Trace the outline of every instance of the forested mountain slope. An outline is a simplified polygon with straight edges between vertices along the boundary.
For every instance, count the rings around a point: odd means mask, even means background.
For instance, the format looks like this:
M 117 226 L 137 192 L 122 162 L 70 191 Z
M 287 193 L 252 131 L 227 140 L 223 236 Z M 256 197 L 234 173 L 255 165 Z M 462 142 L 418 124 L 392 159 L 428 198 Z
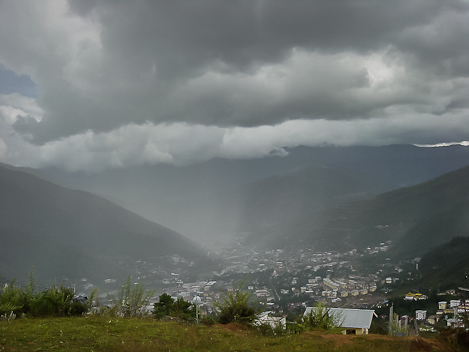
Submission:
M 103 278 L 113 274 L 125 277 L 130 270 L 121 266 L 139 258 L 158 264 L 168 262 L 164 257 L 176 254 L 195 262 L 203 262 L 207 260 L 205 251 L 180 234 L 143 218 L 102 198 L 82 191 L 70 190 L 21 171 L 0 166 L 0 266 L 1 270 L 0 275 L 12 277 L 27 274 L 32 265 L 38 274 L 45 277 L 70 278 L 89 276 Z

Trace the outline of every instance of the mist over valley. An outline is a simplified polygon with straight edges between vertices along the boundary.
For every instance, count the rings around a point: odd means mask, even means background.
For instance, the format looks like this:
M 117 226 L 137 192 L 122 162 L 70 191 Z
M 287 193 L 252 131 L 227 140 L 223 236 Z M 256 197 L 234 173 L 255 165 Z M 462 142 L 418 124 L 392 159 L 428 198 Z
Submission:
M 456 237 L 468 237 L 469 220 L 468 169 L 466 165 L 468 148 L 460 146 L 425 148 L 403 146 L 336 148 L 330 147 L 293 149 L 288 156 L 246 161 L 213 160 L 204 164 L 185 167 L 143 167 L 132 170 L 114 170 L 98 174 L 68 173 L 55 169 L 39 170 L 2 165 L 1 233 L 2 237 L 1 259 L 2 277 L 25 280 L 32 267 L 44 282 L 63 281 L 76 286 L 110 288 L 109 282 L 123 281 L 128 275 L 160 290 L 176 285 L 175 279 L 194 282 L 206 280 L 230 281 L 241 275 L 277 275 L 335 276 L 334 270 L 349 275 L 375 275 L 371 253 L 396 263 L 412 260 Z M 320 253 L 329 258 L 322 263 Z M 334 261 L 330 255 L 343 259 Z
M 117 314 L 131 306 L 123 291 L 139 290 L 150 295 L 136 305 L 156 319 L 172 317 L 201 311 L 207 323 L 226 322 L 241 315 L 221 306 L 239 292 L 243 311 L 262 314 L 263 318 L 315 325 L 318 321 L 299 319 L 305 312 L 317 314 L 319 308 L 364 309 L 376 332 L 401 333 L 416 321 L 430 334 L 443 327 L 468 328 L 458 312 L 469 312 L 469 274 L 469 58 L 469 2 L 464 0 L 371 2 L 367 0 L 301 1 L 207 1 L 0 0 L 0 324 L 38 311 L 60 295 L 75 313 L 101 314 L 101 308 Z M 395 319 L 391 308 L 406 319 Z M 469 347 L 469 332 L 463 336 Z M 58 303 L 58 314 L 66 314 Z

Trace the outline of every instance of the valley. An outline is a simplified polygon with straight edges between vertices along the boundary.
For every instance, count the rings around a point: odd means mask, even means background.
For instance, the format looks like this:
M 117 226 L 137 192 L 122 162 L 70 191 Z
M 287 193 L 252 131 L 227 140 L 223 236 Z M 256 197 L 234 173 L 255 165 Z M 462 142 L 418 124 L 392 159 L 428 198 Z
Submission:
M 33 268 L 43 283 L 60 282 L 84 294 L 96 288 L 102 300 L 109 292 L 116 292 L 126 277 L 156 290 L 157 295 L 165 292 L 191 301 L 196 295 L 202 298 L 204 312 L 210 314 L 221 292 L 241 282 L 263 308 L 282 314 L 297 312 L 315 302 L 326 302 L 330 307 L 376 308 L 394 294 L 402 294 L 403 290 L 425 291 L 432 288 L 443 290 L 456 287 L 464 273 L 464 264 L 453 270 L 452 280 L 436 279 L 432 266 L 441 271 L 448 270 L 444 260 L 428 260 L 426 253 L 456 237 L 467 238 L 469 225 L 469 167 L 464 167 L 418 183 L 429 168 L 422 168 L 420 175 L 410 179 L 408 173 L 400 175 L 400 180 L 408 179 L 409 186 L 381 192 L 390 186 L 359 176 L 350 165 L 339 168 L 334 158 L 320 160 L 314 148 L 307 153 L 302 149 L 283 159 L 269 162 L 274 168 L 254 166 L 250 161 L 236 167 L 238 174 L 224 172 L 228 179 L 219 179 L 214 176 L 228 165 L 224 160 L 218 168 L 212 161 L 213 175 L 203 168 L 203 178 L 194 176 L 202 168 L 194 167 L 179 170 L 190 173 L 173 178 L 154 179 L 151 172 L 129 184 L 152 182 L 154 186 L 148 188 L 158 202 L 157 209 L 166 205 L 167 197 L 156 197 L 168 182 L 185 186 L 178 190 L 170 187 L 163 192 L 172 195 L 185 206 L 172 208 L 173 216 L 188 224 L 195 218 L 189 238 L 86 191 L 85 183 L 99 187 L 103 174 L 66 178 L 64 174 L 2 166 L 0 176 L 4 197 L 0 203 L 2 245 L 0 252 L 2 282 L 26 282 L 27 273 Z M 466 149 L 445 149 L 414 157 L 422 166 L 428 159 L 432 167 L 441 171 L 448 167 L 446 159 L 440 156 L 446 152 L 453 154 L 452 166 L 464 162 Z M 390 147 L 383 156 L 394 167 L 409 158 L 408 152 L 422 149 Z M 139 194 L 118 191 L 124 186 L 118 172 L 108 184 L 116 199 L 126 193 L 128 201 Z M 193 185 L 183 184 L 204 179 L 203 186 L 195 195 Z M 83 191 L 60 186 L 67 184 L 82 185 Z M 370 164 L 367 171 L 371 176 L 378 164 Z M 374 148 L 368 159 L 377 161 Z M 265 177 L 255 180 L 262 168 Z M 455 163 L 454 153 L 464 157 Z M 206 180 L 217 180 L 212 188 Z M 366 156 L 357 153 L 356 162 Z M 205 241 L 198 234 L 207 231 Z M 326 149 L 322 151 L 330 156 L 333 150 Z M 189 207 L 194 212 L 186 218 Z M 424 266 L 418 267 L 422 255 Z M 406 154 L 395 153 L 403 148 Z M 193 190 L 186 194 L 184 188 Z

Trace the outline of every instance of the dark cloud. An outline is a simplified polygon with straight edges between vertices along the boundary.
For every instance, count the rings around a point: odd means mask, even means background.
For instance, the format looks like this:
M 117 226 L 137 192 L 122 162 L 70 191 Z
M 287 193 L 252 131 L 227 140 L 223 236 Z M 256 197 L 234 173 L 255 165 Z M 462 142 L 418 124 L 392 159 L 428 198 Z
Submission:
M 373 129 L 395 119 L 398 112 L 412 121 L 404 127 L 390 129 L 398 135 L 385 137 L 389 141 L 408 141 L 411 135 L 425 142 L 439 135 L 423 126 L 421 134 L 416 132 L 413 120 L 421 122 L 424 115 L 436 127 L 442 115 L 459 122 L 467 111 L 466 99 L 469 83 L 469 2 L 461 0 L 400 0 L 389 2 L 370 0 L 260 1 L 120 1 L 108 0 L 70 1 L 0 2 L 0 64 L 19 75 L 26 74 L 37 84 L 39 95 L 36 103 L 43 113 L 36 124 L 25 123 L 21 119 L 15 120 L 12 109 L 7 109 L 9 122 L 14 121 L 16 131 L 32 135 L 36 144 L 87 135 L 105 135 L 124 130 L 130 126 L 162 126 L 177 125 L 218 127 L 226 131 L 233 127 L 284 126 L 284 122 L 296 120 L 357 121 L 357 125 L 368 119 L 378 119 Z M 449 135 L 440 133 L 441 139 L 435 142 L 448 142 Z M 162 160 L 172 160 L 163 152 Z M 267 153 L 282 146 L 275 144 Z M 332 138 L 337 132 L 323 134 Z M 260 133 L 265 129 L 253 128 Z
M 95 1 L 95 8 L 104 27 L 103 42 L 109 52 L 131 60 L 154 59 L 163 69 L 163 77 L 175 77 L 205 68 L 214 61 L 219 60 L 238 70 L 248 70 L 261 64 L 279 62 L 287 57 L 292 48 L 302 48 L 307 50 L 331 52 L 379 50 L 391 44 L 399 46 L 406 41 L 401 35 L 407 30 L 431 24 L 440 14 L 468 12 L 468 5 L 463 2 L 429 0 L 421 1 L 402 1 L 386 2 L 365 0 L 361 1 L 290 1 L 236 1 L 225 3 L 214 1 L 177 1 L 165 2 L 141 1 L 136 4 L 131 2 Z M 82 15 L 91 13 L 90 3 L 85 10 L 73 1 L 72 8 Z M 446 31 L 451 31 L 452 23 L 447 23 Z
M 37 128 L 39 123 L 37 120 L 30 116 L 24 116 L 18 115 L 16 120 L 13 125 L 13 129 L 17 132 L 21 134 L 29 133 L 34 132 Z

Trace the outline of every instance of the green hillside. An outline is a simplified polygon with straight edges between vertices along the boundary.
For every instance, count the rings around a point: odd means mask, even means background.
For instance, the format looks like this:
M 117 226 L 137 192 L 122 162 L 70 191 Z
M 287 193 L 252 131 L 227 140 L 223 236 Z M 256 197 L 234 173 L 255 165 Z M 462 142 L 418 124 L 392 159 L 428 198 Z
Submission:
M 419 185 L 403 188 L 380 195 L 373 200 L 350 203 L 297 219 L 288 223 L 272 227 L 254 234 L 248 241 L 252 244 L 261 244 L 266 243 L 272 247 L 295 246 L 309 245 L 319 249 L 333 249 L 374 246 L 388 240 L 393 240 L 393 248 L 389 255 L 400 256 L 416 256 L 424 253 L 433 247 L 448 241 L 457 236 L 468 236 L 469 225 L 469 167 L 465 167 Z
M 75 279 L 86 276 L 103 279 L 113 275 L 125 278 L 129 273 L 129 264 L 139 259 L 148 261 L 156 265 L 167 265 L 168 257 L 176 254 L 189 260 L 201 264 L 208 262 L 205 251 L 183 236 L 167 228 L 147 220 L 108 201 L 88 193 L 64 188 L 21 171 L 0 166 L 0 238 L 2 245 L 0 249 L 0 275 L 9 278 L 27 275 L 32 265 L 43 278 L 61 280 L 64 278 Z
M 454 288 L 460 286 L 469 288 L 469 279 L 466 278 L 469 274 L 469 237 L 455 237 L 450 241 L 434 248 L 422 256 L 419 266 L 419 270 L 421 271 L 423 276 L 420 282 L 420 287 L 429 287 L 445 289 L 450 288 Z
M 90 317 L 26 319 L 22 319 L 9 322 L 0 322 L 1 336 L 0 347 L 7 351 L 48 351 L 52 350 L 67 351 L 181 351 L 263 351 L 267 352 L 282 351 L 314 351 L 333 352 L 337 351 L 348 352 L 359 351 L 363 352 L 374 351 L 388 352 L 395 351 L 409 352 L 430 351 L 465 351 L 464 341 L 451 341 L 447 337 L 436 334 L 429 338 L 415 337 L 394 337 L 374 334 L 358 336 L 326 333 L 322 331 L 312 331 L 301 334 L 289 334 L 273 337 L 260 335 L 253 330 L 236 324 L 205 326 L 199 326 L 158 321 L 151 319 L 104 317 L 88 316 Z
M 296 168 L 284 174 L 273 176 L 251 183 L 227 193 L 222 194 L 218 203 L 223 205 L 216 210 L 221 218 L 237 217 L 238 224 L 238 231 L 253 231 L 273 225 L 278 225 L 296 218 L 323 210 L 353 200 L 370 198 L 377 193 L 378 188 L 372 184 L 364 182 L 339 170 L 318 164 L 312 164 L 305 167 Z

